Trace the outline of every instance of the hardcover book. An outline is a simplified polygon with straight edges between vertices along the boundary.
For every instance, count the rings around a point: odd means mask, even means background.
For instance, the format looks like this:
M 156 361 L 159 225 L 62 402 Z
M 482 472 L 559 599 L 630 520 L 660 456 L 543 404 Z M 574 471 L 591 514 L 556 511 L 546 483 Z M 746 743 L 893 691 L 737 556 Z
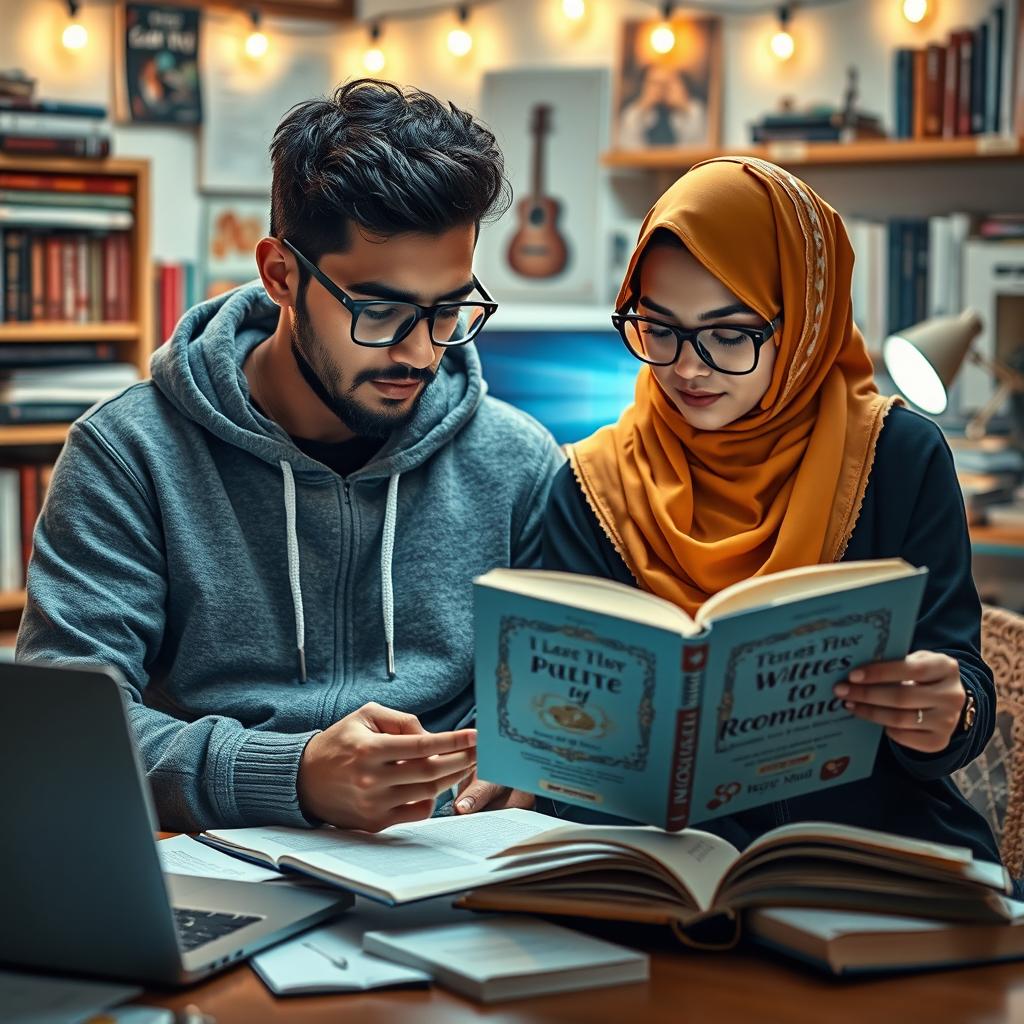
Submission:
M 477 579 L 475 588 L 476 684 L 479 778 L 668 830 L 867 777 L 873 770 L 881 728 L 851 715 L 832 687 L 864 663 L 902 658 L 909 650 L 927 572 L 897 559 L 806 567 L 744 581 L 713 596 L 692 619 L 670 602 L 617 583 L 580 575 L 498 568 Z

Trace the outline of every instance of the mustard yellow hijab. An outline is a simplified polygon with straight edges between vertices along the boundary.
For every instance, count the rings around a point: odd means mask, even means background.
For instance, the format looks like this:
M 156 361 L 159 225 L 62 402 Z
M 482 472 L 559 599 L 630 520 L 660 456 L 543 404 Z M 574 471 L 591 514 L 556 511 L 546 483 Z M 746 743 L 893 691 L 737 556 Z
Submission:
M 796 177 L 769 162 L 747 157 L 723 157 L 698 164 L 671 186 L 646 217 L 617 301 L 617 309 L 636 304 L 640 262 L 653 233 L 662 227 L 676 235 L 698 261 L 767 321 L 783 310 L 784 324 L 775 338 L 776 360 L 770 385 L 757 407 L 721 429 L 705 431 L 688 425 L 646 365 L 639 372 L 634 401 L 617 422 L 570 448 L 570 460 L 578 483 L 606 533 L 642 588 L 672 601 L 692 615 L 707 598 L 727 586 L 756 575 L 841 559 L 857 521 L 883 420 L 894 402 L 877 394 L 870 357 L 851 316 L 852 249 L 840 216 Z

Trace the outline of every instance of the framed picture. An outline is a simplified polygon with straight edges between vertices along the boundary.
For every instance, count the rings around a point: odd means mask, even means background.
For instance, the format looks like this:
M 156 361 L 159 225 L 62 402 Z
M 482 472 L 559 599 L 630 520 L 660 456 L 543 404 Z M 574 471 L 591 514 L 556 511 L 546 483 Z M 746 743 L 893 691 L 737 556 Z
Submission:
M 652 35 L 658 23 L 647 20 L 628 20 L 623 23 L 620 65 L 616 93 L 613 137 L 616 148 L 628 150 L 693 146 L 718 146 L 720 141 L 721 70 L 721 26 L 719 18 L 698 16 L 686 17 L 672 17 L 670 39 L 658 40 L 663 50 L 671 40 L 671 47 L 664 54 L 655 50 Z
M 260 239 L 269 233 L 269 197 L 263 199 L 222 197 L 205 199 L 203 206 L 203 250 L 200 269 L 201 273 L 203 298 L 210 298 L 258 276 L 255 249 Z
M 506 171 L 513 190 L 513 207 L 502 219 L 482 227 L 477 261 L 480 278 L 498 301 L 586 303 L 599 302 L 604 269 L 600 245 L 599 156 L 606 139 L 609 75 L 602 69 L 492 71 L 484 76 L 481 117 L 495 133 L 505 157 Z
M 195 125 L 203 120 L 198 67 L 200 12 L 198 8 L 130 3 L 119 4 L 115 8 L 117 64 L 115 87 L 115 106 L 118 119 L 122 122 Z

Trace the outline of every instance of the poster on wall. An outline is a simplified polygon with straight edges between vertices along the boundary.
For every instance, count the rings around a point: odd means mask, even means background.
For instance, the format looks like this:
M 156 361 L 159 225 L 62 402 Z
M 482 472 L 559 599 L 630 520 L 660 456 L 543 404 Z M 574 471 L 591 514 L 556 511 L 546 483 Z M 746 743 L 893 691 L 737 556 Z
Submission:
M 203 206 L 203 254 L 201 264 L 203 298 L 211 298 L 258 277 L 255 251 L 258 241 L 269 233 L 269 197 L 261 199 L 220 197 L 205 199 Z
M 620 64 L 616 92 L 613 138 L 616 148 L 629 150 L 689 146 L 718 146 L 720 139 L 721 46 L 720 20 L 713 17 L 677 17 L 672 18 L 668 28 L 658 28 L 649 20 L 626 20 L 622 28 Z
M 118 57 L 115 85 L 115 105 L 118 119 L 123 122 L 195 125 L 203 119 L 198 66 L 200 11 L 196 8 L 127 3 L 117 5 L 116 49 Z
M 601 260 L 599 254 L 599 157 L 606 138 L 608 75 L 603 69 L 499 71 L 484 75 L 481 117 L 495 133 L 505 157 L 506 171 L 513 189 L 513 207 L 502 219 L 482 227 L 478 255 L 479 277 L 499 300 L 521 301 L 596 302 L 600 299 Z

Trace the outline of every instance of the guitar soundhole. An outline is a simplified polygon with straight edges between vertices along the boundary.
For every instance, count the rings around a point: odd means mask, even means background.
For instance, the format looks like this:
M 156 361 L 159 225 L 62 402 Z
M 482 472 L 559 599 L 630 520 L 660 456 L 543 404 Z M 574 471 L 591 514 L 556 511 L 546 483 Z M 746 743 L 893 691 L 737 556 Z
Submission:
M 534 206 L 531 210 L 529 216 L 529 223 L 533 226 L 542 226 L 545 222 L 545 212 L 541 206 Z

